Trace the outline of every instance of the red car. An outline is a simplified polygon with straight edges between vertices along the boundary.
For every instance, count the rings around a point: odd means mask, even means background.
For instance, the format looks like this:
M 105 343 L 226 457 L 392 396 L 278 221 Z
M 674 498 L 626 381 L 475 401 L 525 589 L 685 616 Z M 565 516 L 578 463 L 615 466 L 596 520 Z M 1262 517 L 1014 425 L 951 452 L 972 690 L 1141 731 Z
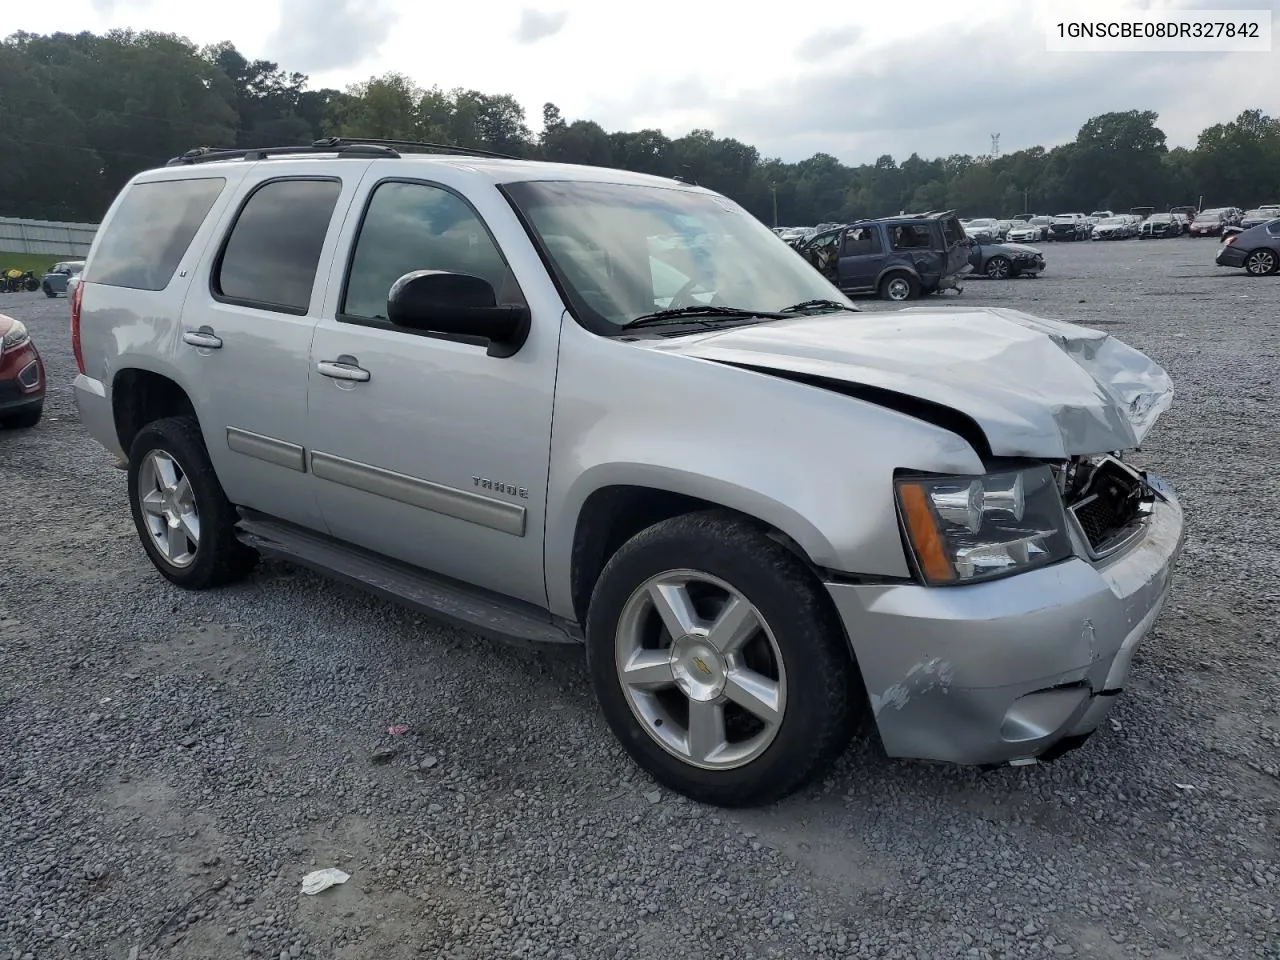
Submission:
M 42 360 L 24 324 L 0 313 L 0 427 L 33 427 L 41 418 L 46 386 L 45 373 Z

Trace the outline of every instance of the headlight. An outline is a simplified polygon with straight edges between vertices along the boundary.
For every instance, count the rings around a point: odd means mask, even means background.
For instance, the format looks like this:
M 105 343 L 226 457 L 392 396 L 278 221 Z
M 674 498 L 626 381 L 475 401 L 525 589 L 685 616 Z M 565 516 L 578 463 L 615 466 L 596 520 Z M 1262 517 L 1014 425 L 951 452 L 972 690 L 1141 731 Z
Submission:
M 0 341 L 0 351 L 4 351 L 11 350 L 25 343 L 30 339 L 26 326 L 20 322 L 14 321 L 9 329 Z
M 1051 472 L 1047 465 L 980 476 L 907 476 L 896 480 L 897 499 L 905 533 L 922 576 L 929 585 L 973 583 L 1018 573 L 1065 559 L 1073 553 L 1061 498 Z

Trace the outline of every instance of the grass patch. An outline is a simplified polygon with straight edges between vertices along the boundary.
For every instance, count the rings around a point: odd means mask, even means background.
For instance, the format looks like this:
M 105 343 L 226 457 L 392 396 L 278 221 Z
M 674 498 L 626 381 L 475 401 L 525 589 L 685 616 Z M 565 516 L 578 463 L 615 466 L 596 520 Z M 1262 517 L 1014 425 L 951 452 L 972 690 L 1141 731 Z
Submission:
M 66 260 L 74 260 L 79 258 L 72 256 L 61 256 L 46 254 L 29 254 L 0 252 L 0 273 L 7 272 L 10 268 L 16 268 L 24 272 L 29 270 L 39 277 L 43 276 L 53 264 Z

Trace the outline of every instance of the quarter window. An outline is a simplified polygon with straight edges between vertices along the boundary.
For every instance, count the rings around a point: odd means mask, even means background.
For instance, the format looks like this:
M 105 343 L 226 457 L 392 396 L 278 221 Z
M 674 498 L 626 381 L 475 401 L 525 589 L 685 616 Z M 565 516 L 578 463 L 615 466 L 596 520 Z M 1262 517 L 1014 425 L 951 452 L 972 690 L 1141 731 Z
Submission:
M 340 182 L 332 180 L 277 180 L 266 182 L 251 194 L 231 229 L 214 276 L 214 290 L 220 299 L 270 310 L 301 315 L 308 313 L 320 255 L 341 188 Z
M 218 177 L 142 182 L 130 187 L 107 224 L 94 256 L 91 280 L 98 284 L 152 291 L 162 290 L 167 286 L 184 254 L 225 184 L 225 178 Z
M 340 315 L 349 319 L 387 320 L 387 297 L 391 286 L 403 275 L 418 270 L 444 270 L 483 278 L 493 286 L 499 303 L 524 302 L 510 269 L 479 216 L 457 195 L 441 187 L 419 183 L 389 181 L 378 185 L 371 198 L 356 243 Z

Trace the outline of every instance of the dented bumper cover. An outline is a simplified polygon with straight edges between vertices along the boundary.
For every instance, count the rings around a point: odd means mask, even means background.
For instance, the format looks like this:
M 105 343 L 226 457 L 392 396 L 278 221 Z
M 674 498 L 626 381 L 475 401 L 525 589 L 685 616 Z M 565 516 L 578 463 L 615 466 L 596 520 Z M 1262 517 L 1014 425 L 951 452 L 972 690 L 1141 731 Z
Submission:
M 1183 539 L 1183 511 L 1171 491 L 1163 490 L 1141 538 L 1120 555 L 1096 566 L 1078 557 L 1038 570 L 987 583 L 956 587 L 828 583 L 862 673 L 881 740 L 889 756 L 977 764 L 995 764 L 1034 758 L 1052 751 L 1055 746 L 1093 731 L 1105 716 L 1125 682 L 1136 646 L 1150 629 L 1163 604 Z

